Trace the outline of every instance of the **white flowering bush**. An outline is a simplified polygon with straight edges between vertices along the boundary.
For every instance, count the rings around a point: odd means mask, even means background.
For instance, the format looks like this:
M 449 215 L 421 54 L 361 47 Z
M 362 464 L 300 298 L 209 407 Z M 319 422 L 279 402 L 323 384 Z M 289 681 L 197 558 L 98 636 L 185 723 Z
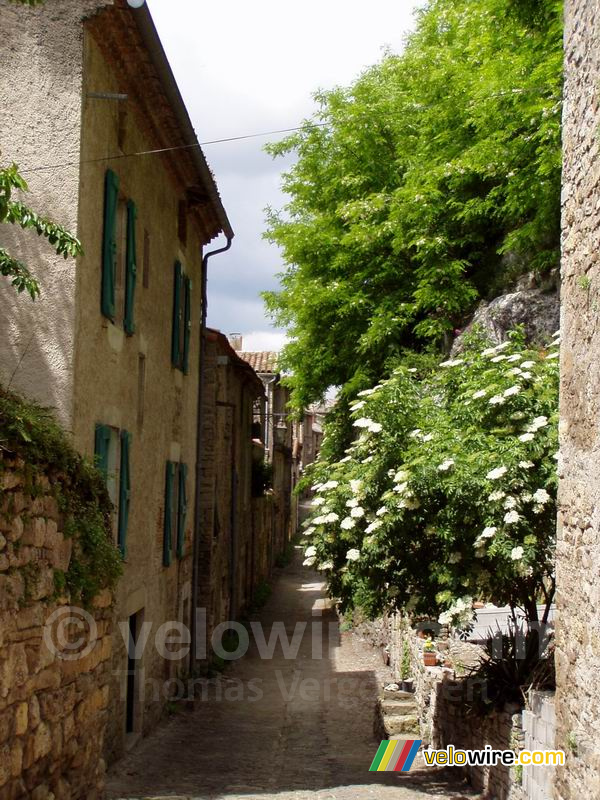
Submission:
M 474 335 L 463 354 L 426 374 L 400 365 L 387 381 L 361 393 L 351 411 L 356 438 L 341 460 L 316 462 L 312 475 L 316 509 L 307 524 L 307 560 L 327 573 L 331 595 L 340 598 L 343 608 L 358 607 L 372 615 L 393 607 L 417 614 L 440 616 L 443 623 L 459 625 L 468 623 L 473 599 L 522 608 L 529 620 L 536 621 L 538 603 L 551 604 L 554 595 L 553 558 L 555 544 L 558 431 L 558 337 L 545 349 L 528 349 L 517 332 L 504 345 L 488 347 Z

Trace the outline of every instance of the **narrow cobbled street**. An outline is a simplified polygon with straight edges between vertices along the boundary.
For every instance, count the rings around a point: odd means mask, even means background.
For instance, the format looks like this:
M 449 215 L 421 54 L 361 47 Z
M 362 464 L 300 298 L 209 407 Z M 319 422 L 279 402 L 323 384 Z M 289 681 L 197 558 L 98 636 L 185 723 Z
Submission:
M 271 598 L 259 616 L 267 643 L 274 623 L 283 622 L 290 641 L 298 623 L 308 623 L 296 659 L 286 659 L 279 643 L 272 659 L 261 659 L 254 641 L 247 655 L 228 668 L 222 678 L 207 687 L 208 698 L 197 700 L 193 711 L 180 711 L 113 768 L 108 778 L 109 798 L 179 797 L 184 798 L 275 798 L 293 800 L 309 797 L 349 800 L 353 798 L 394 798 L 398 800 L 420 800 L 427 797 L 452 800 L 473 796 L 443 772 L 416 768 L 409 774 L 368 773 L 378 744 L 373 732 L 375 703 L 380 686 L 390 677 L 378 653 L 352 633 L 340 631 L 335 614 L 324 597 L 322 580 L 317 573 L 303 567 L 301 550 L 297 547 L 292 564 L 280 572 Z M 322 644 L 322 659 L 317 657 Z

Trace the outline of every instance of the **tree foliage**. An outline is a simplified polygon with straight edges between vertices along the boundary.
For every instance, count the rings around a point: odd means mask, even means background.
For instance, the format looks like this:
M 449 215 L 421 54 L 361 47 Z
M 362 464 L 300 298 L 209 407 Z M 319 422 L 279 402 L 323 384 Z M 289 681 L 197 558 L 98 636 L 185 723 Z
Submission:
M 268 309 L 278 324 L 289 328 L 292 339 L 284 352 L 283 363 L 293 373 L 294 403 L 298 409 L 319 397 L 333 384 L 355 389 L 377 380 L 403 348 L 423 349 L 442 346 L 480 297 L 493 297 L 523 272 L 545 272 L 559 263 L 562 63 L 562 17 L 560 0 L 429 0 L 402 55 L 386 55 L 379 64 L 365 71 L 350 88 L 317 93 L 318 110 L 301 131 L 268 148 L 274 156 L 295 153 L 298 159 L 282 180 L 290 201 L 282 212 L 268 211 L 268 238 L 281 247 L 286 267 L 281 276 L 282 290 L 265 295 Z
M 81 253 L 81 246 L 78 240 L 61 226 L 37 214 L 20 200 L 14 200 L 12 196 L 14 191 L 27 192 L 28 188 L 26 182 L 20 174 L 17 165 L 13 163 L 10 167 L 0 169 L 0 223 L 17 225 L 24 229 L 33 229 L 53 246 L 57 253 L 65 258 L 74 257 Z M 13 256 L 5 248 L 0 248 L 0 274 L 9 278 L 18 292 L 28 291 L 33 300 L 40 292 L 38 281 L 25 264 Z
M 518 333 L 509 341 L 491 349 L 474 339 L 462 357 L 445 362 L 435 371 L 399 366 L 390 378 L 363 392 L 352 409 L 354 431 L 360 433 L 341 460 L 319 459 L 312 472 L 315 510 L 306 530 L 308 563 L 326 571 L 332 596 L 340 598 L 343 608 L 359 607 L 371 615 L 394 608 L 426 615 L 443 615 L 441 622 L 455 622 L 471 612 L 472 598 L 523 609 L 529 620 L 537 620 L 537 602 L 551 603 L 554 595 L 554 546 L 555 542 L 558 432 L 558 339 L 546 350 L 528 350 Z

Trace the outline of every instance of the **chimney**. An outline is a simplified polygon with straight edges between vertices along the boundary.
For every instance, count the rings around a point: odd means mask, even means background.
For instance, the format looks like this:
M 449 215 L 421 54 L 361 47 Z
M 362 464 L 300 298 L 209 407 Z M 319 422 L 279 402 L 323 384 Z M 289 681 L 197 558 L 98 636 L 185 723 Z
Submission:
M 228 335 L 228 340 L 230 344 L 235 351 L 242 351 L 243 347 L 243 339 L 242 334 L 238 333 L 232 333 Z

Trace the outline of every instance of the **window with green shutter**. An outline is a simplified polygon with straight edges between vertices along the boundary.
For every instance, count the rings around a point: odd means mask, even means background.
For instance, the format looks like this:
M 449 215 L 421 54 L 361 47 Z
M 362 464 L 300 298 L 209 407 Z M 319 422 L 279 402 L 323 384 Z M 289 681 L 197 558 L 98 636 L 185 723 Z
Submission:
M 184 279 L 184 339 L 183 346 L 182 369 L 186 376 L 189 372 L 189 359 L 191 335 L 191 294 L 192 282 L 187 276 Z
M 115 313 L 115 288 L 117 253 L 117 214 L 119 194 L 119 178 L 113 171 L 108 169 L 105 176 L 104 228 L 103 235 L 102 264 L 101 301 L 101 313 L 108 318 L 114 321 Z
M 179 559 L 183 558 L 185 550 L 185 532 L 187 513 L 187 475 L 188 469 L 186 464 L 179 464 L 179 468 L 178 473 L 179 477 L 178 496 L 177 533 L 177 556 Z
M 135 203 L 130 199 L 127 204 L 126 260 L 125 291 L 124 330 L 130 336 L 135 332 L 134 313 L 134 306 L 137 269 L 136 230 L 137 209 Z
M 174 513 L 174 493 L 176 464 L 169 461 L 166 465 L 165 488 L 164 532 L 163 543 L 163 564 L 166 568 L 171 565 L 172 561 L 173 517 Z
M 127 553 L 127 535 L 130 503 L 131 489 L 130 455 L 131 445 L 131 434 L 123 430 L 120 434 L 121 449 L 120 460 L 119 506 L 118 527 L 118 545 L 124 559 Z
M 184 300 L 183 296 L 184 292 L 183 273 L 181 262 L 177 261 L 174 267 L 174 286 L 173 309 L 172 334 L 172 347 L 171 360 L 174 367 L 181 368 L 184 344 L 184 336 L 182 336 L 182 331 L 184 316 Z

